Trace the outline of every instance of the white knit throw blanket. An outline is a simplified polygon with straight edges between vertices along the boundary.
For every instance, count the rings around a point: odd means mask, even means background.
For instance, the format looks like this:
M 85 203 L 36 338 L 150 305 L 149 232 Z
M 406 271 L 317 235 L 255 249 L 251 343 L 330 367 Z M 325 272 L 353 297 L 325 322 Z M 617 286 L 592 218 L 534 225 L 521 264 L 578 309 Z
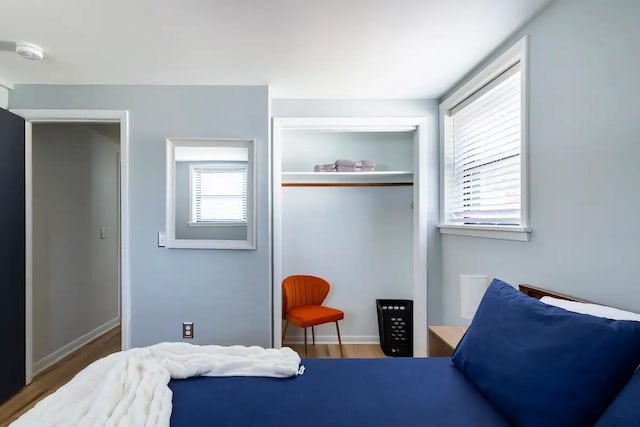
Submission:
M 168 386 L 170 379 L 182 379 L 197 376 L 259 376 L 280 378 L 294 376 L 298 373 L 300 361 L 298 354 L 289 348 L 275 349 L 265 349 L 260 347 L 224 346 L 199 346 L 183 343 L 163 343 L 152 346 L 115 353 L 95 362 L 76 375 L 71 381 L 43 400 L 13 423 L 12 427 L 82 426 L 93 427 L 103 426 L 136 427 L 169 427 L 172 408 L 172 393 Z

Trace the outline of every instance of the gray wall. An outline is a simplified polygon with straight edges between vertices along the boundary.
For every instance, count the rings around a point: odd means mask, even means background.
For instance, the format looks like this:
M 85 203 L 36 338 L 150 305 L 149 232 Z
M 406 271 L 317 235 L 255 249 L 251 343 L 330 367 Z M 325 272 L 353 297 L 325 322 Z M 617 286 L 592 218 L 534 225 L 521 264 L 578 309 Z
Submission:
M 429 127 L 428 166 L 426 171 L 428 178 L 428 279 L 429 285 L 427 298 L 428 306 L 428 323 L 438 323 L 442 317 L 441 258 L 440 235 L 437 229 L 439 218 L 439 173 L 438 116 L 438 104 L 436 100 L 425 99 L 347 100 L 275 99 L 272 102 L 272 116 L 277 117 L 424 117 Z
M 207 164 L 211 162 L 176 162 L 175 181 L 176 196 L 175 231 L 177 239 L 204 239 L 227 240 L 247 240 L 247 226 L 189 226 L 190 219 L 189 217 L 190 209 L 190 166 L 195 164 L 202 163 Z
M 92 109 L 128 110 L 130 114 L 129 185 L 132 345 L 139 346 L 165 341 L 181 341 L 181 321 L 195 321 L 195 343 L 269 345 L 271 336 L 270 293 L 270 242 L 268 234 L 268 88 L 264 86 L 249 87 L 231 86 L 111 86 L 17 85 L 9 100 L 11 108 Z M 257 251 L 164 249 L 157 247 L 157 233 L 165 228 L 165 138 L 170 137 L 209 137 L 257 139 Z
M 640 57 L 638 50 L 640 43 L 640 2 L 633 0 L 568 0 L 555 2 L 498 50 L 496 54 L 525 34 L 529 34 L 529 127 L 531 224 L 533 232 L 529 243 L 451 236 L 442 236 L 444 324 L 465 324 L 460 317 L 459 273 L 482 273 L 501 278 L 513 284 L 528 283 L 631 310 L 640 311 L 640 297 L 637 265 L 640 230 L 634 219 L 640 207 L 638 196 L 640 146 L 638 139 L 640 128 L 638 109 Z
M 0 86 L 0 108 L 5 108 L 5 110 L 8 106 L 9 92 L 9 90 L 2 86 Z
M 34 361 L 37 362 L 92 330 L 119 317 L 118 246 L 118 169 L 119 135 L 115 138 L 108 136 L 114 127 L 117 136 L 119 125 L 104 125 L 34 124 L 33 128 L 34 276 L 33 296 L 34 310 Z M 100 239 L 100 227 L 105 229 L 105 239 Z
M 345 319 L 340 323 L 344 342 L 374 342 L 378 340 L 376 298 L 412 298 L 413 283 L 412 254 L 413 234 L 412 187 L 283 187 L 282 206 L 282 270 L 284 276 L 295 274 L 311 274 L 325 278 L 333 285 L 325 304 L 339 308 L 345 312 Z M 413 132 L 312 132 L 290 131 L 283 134 L 282 163 L 283 171 L 312 171 L 314 164 L 332 162 L 339 158 L 356 160 L 365 159 L 375 160 L 378 170 L 413 170 Z M 335 327 L 330 324 L 316 328 L 317 335 L 326 335 L 335 342 Z M 302 336 L 299 328 L 289 328 L 289 336 Z

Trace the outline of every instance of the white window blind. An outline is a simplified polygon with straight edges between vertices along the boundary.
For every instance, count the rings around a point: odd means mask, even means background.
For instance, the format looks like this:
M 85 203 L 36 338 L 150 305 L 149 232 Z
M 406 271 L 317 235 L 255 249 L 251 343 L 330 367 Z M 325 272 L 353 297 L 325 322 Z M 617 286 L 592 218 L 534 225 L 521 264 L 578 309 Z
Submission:
M 448 224 L 458 225 L 522 226 L 521 176 L 522 102 L 522 71 L 519 63 L 517 63 L 449 111 L 445 119 L 445 216 Z
M 240 164 L 212 164 L 192 166 L 191 171 L 192 198 L 191 221 L 195 223 L 220 223 L 224 224 L 247 223 L 247 182 L 248 168 L 246 163 Z

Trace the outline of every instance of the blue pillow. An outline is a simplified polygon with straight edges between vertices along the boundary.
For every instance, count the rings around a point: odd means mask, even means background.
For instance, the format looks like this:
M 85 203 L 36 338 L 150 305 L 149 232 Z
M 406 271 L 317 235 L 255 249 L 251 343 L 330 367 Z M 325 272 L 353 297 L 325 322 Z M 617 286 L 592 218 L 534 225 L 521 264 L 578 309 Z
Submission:
M 545 304 L 521 293 L 500 280 L 494 280 L 489 287 L 469 328 L 452 355 L 453 362 L 489 401 L 520 427 L 536 426 L 565 427 L 594 425 L 631 376 L 640 362 L 640 322 L 611 320 L 572 312 Z
M 626 385 L 602 416 L 595 427 L 640 427 L 640 369 Z

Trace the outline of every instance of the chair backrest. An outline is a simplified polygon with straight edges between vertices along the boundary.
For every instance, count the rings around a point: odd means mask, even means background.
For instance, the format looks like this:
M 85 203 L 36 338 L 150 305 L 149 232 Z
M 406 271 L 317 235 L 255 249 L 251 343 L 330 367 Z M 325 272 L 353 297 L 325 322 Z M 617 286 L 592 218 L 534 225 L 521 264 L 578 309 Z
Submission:
M 283 294 L 283 317 L 292 308 L 303 305 L 321 305 L 327 296 L 330 289 L 330 284 L 325 280 L 316 276 L 304 275 L 293 275 L 284 279 L 282 284 Z

